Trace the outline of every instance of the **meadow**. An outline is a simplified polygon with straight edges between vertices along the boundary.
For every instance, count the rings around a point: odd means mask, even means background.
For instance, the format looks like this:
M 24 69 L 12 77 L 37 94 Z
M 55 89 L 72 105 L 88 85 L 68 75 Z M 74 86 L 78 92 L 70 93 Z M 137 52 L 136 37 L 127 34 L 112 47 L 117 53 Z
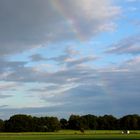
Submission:
M 140 140 L 140 131 L 131 131 L 131 133 L 129 134 L 121 134 L 121 131 L 86 131 L 83 133 L 82 133 L 78 131 L 69 130 L 67 131 L 52 132 L 48 132 L 34 133 L 36 132 L 28 133 L 0 133 L 0 140 Z

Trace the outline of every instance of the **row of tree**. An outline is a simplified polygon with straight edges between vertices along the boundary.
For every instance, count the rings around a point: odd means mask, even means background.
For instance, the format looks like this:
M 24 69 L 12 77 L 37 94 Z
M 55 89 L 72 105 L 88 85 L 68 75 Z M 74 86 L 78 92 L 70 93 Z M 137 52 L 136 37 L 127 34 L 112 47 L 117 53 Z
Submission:
M 68 120 L 67 120 L 63 118 L 59 120 L 57 117 L 34 117 L 27 115 L 22 114 L 18 115 L 11 116 L 10 119 L 5 121 L 1 120 L 0 121 L 0 131 L 3 132 L 52 132 L 57 131 L 61 129 L 65 129 L 82 130 L 140 130 L 140 116 L 138 115 L 128 115 L 118 119 L 118 118 L 115 117 L 111 115 L 98 116 L 92 115 L 86 115 L 82 116 L 76 115 L 71 115 Z

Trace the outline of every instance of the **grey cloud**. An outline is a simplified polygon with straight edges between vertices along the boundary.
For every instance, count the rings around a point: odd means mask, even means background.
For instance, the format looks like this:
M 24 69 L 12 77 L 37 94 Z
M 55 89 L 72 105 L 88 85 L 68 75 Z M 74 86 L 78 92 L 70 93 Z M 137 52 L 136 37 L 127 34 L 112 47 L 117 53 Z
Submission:
M 63 0 L 65 1 L 59 1 L 62 6 L 62 11 L 64 11 L 67 15 L 73 19 L 72 22 L 73 25 L 77 24 L 76 25 L 78 26 L 78 30 L 81 35 L 86 38 L 87 37 L 94 35 L 103 31 L 108 30 L 107 26 L 105 25 L 110 25 L 111 22 L 112 24 L 112 18 L 119 14 L 120 13 L 120 9 L 119 7 L 111 6 L 111 1 L 105 0 L 100 1 L 92 0 L 88 0 L 88 2 L 84 0 L 76 0 L 78 1 L 71 0 L 67 1 Z M 93 8 L 96 12 L 92 12 Z M 96 9 L 97 7 L 102 9 L 99 9 L 101 10 Z M 87 22 L 82 22 L 82 21 L 86 21 Z M 74 8 L 71 8 L 72 7 Z M 74 10 L 71 10 L 72 9 Z M 77 10 L 78 9 L 80 10 Z
M 0 60 L 0 64 L 1 68 L 0 66 L 0 71 L 5 70 L 11 69 L 11 70 L 16 68 L 23 67 L 26 63 L 27 65 L 27 62 L 17 61 L 10 61 L 4 60 Z
M 0 59 L 0 67 L 1 65 L 0 70 L 0 80 L 6 80 L 5 77 L 6 79 L 8 75 L 14 72 L 16 72 L 16 69 L 21 68 L 25 67 L 23 66 L 27 64 L 27 62 L 17 61 L 9 61 L 4 59 Z
M 53 44 L 57 43 L 57 45 L 62 42 L 80 39 L 81 41 L 85 39 L 90 39 L 102 32 L 107 31 L 114 30 L 115 26 L 115 18 L 119 16 L 121 8 L 112 4 L 110 0 L 75 0 L 23 0 L 1 0 L 0 3 L 0 68 L 0 80 L 6 82 L 10 82 L 27 83 L 27 89 L 32 85 L 39 83 L 42 88 L 36 88 L 28 90 L 22 89 L 31 92 L 30 95 L 35 93 L 36 94 L 27 98 L 31 99 L 36 96 L 42 101 L 50 102 L 50 106 L 27 108 L 11 108 L 8 106 L 0 106 L 0 112 L 3 112 L 2 117 L 10 116 L 11 114 L 22 113 L 42 115 L 48 114 L 65 115 L 77 112 L 78 113 L 92 113 L 99 114 L 110 113 L 123 114 L 126 112 L 140 113 L 138 108 L 140 105 L 139 100 L 139 91 L 140 75 L 139 58 L 131 60 L 122 64 L 121 66 L 116 66 L 113 71 L 110 67 L 105 70 L 102 68 L 95 68 L 83 64 L 96 60 L 97 56 L 81 56 L 79 52 L 69 47 L 62 55 L 48 58 L 38 53 L 29 57 L 32 62 L 47 61 L 53 61 L 59 65 L 59 69 L 55 71 L 49 72 L 45 69 L 38 70 L 37 68 L 32 66 L 30 62 L 25 62 L 5 60 L 4 58 L 8 55 L 19 53 L 35 48 L 40 47 L 43 43 L 45 47 L 47 43 Z M 108 53 L 119 54 L 140 54 L 139 42 L 140 42 L 139 34 L 122 40 L 119 42 L 111 46 L 112 48 L 106 52 Z M 16 86 L 4 83 L 5 85 L 0 84 L 0 98 L 9 98 L 15 94 L 9 95 L 8 89 L 20 91 Z M 48 93 L 54 96 L 48 96 Z M 64 64 L 65 68 L 61 68 Z M 46 84 L 43 88 L 42 84 Z
M 13 95 L 4 94 L 0 94 L 0 99 L 3 99 L 12 97 Z
M 91 62 L 97 59 L 97 57 L 92 56 L 88 56 L 86 57 L 85 57 L 77 59 L 70 59 L 65 61 L 65 62 L 68 67 L 81 65 L 88 62 Z
M 125 67 L 125 69 L 128 69 L 131 70 L 132 72 L 139 72 L 140 71 L 140 67 L 139 66 L 140 65 L 140 57 L 138 56 L 128 60 L 128 61 L 124 62 L 125 63 L 125 66 L 123 66 L 124 64 L 123 63 L 121 67 Z M 132 68 L 131 67 L 132 67 Z M 131 68 L 131 69 L 130 69 Z
M 120 7 L 114 6 L 113 5 L 110 0 L 102 0 L 102 2 L 94 0 L 88 0 L 88 2 L 85 0 L 76 0 L 78 1 L 70 0 L 46 0 L 29 0 L 31 1 L 26 0 L 22 1 L 23 0 L 1 0 L 0 3 L 0 43 L 0 55 L 4 55 L 23 52 L 23 51 L 38 47 L 43 44 L 49 42 L 53 43 L 57 41 L 62 41 L 64 42 L 70 40 L 75 40 L 78 36 L 82 36 L 85 38 L 90 38 L 95 35 L 108 29 L 103 25 L 109 24 L 113 22 L 112 18 L 115 18 L 120 12 Z M 64 17 L 64 14 L 68 16 Z
M 105 82 L 107 87 L 113 92 L 116 94 L 123 94 L 127 95 L 131 94 L 135 94 L 139 93 L 140 89 L 138 85 L 139 81 L 140 82 L 139 78 L 140 78 L 139 72 L 135 71 L 134 72 L 130 71 L 126 72 L 128 71 L 123 71 L 125 72 L 114 72 L 102 73 L 102 77 Z
M 66 60 L 72 57 L 77 56 L 81 53 L 80 52 L 76 50 L 72 47 L 70 46 L 66 46 L 66 47 L 61 55 L 48 58 L 50 57 L 45 58 L 47 57 L 45 57 L 41 54 L 37 53 L 30 56 L 29 55 L 29 59 L 32 59 L 30 60 L 34 62 L 43 61 L 55 61 L 59 63 L 60 64 L 64 62 Z
M 0 80 L 10 81 L 27 82 L 44 82 L 45 76 L 43 79 L 43 76 L 47 75 L 43 73 L 40 73 L 34 70 L 33 68 L 29 67 L 22 67 L 18 68 L 15 68 L 14 71 L 12 71 L 3 79 Z
M 17 90 L 20 85 L 19 83 L 11 82 L 7 82 L 1 81 L 0 84 L 0 99 L 3 99 L 10 98 L 14 96 L 14 92 L 17 91 Z
M 66 49 L 64 54 L 57 57 L 54 57 L 47 59 L 50 60 L 56 61 L 60 66 L 60 64 L 64 64 L 68 67 L 70 67 L 82 65 L 88 62 L 91 62 L 96 60 L 97 59 L 99 58 L 95 56 L 80 56 L 78 51 L 77 51 L 73 49 L 69 48 L 67 49 Z M 74 58 L 77 56 L 79 58 Z
M 111 48 L 107 51 L 107 53 L 120 54 L 134 54 L 132 55 L 139 54 L 140 52 L 140 36 L 139 34 L 137 35 L 131 36 L 127 38 L 123 39 L 117 43 L 112 45 L 111 44 Z
M 69 54 L 65 54 L 55 57 L 50 58 L 47 60 L 52 60 L 58 62 L 60 65 L 62 63 L 67 59 L 71 57 Z
M 0 21 L 1 19 L 0 26 L 0 31 L 1 29 L 0 38 L 1 42 L 0 47 L 1 45 L 0 50 L 1 54 L 6 54 L 24 51 L 24 50 L 32 48 L 43 43 L 48 40 L 47 33 L 49 33 L 50 32 L 52 28 L 50 27 L 52 23 L 54 25 L 56 22 L 59 27 L 59 22 L 61 19 L 60 15 L 60 20 L 59 20 L 57 12 L 54 11 L 51 7 L 49 3 L 50 2 L 45 0 L 37 1 L 39 0 L 34 0 L 26 1 L 28 0 L 23 1 L 15 0 L 10 0 L 12 1 L 6 0 L 7 1 L 2 0 L 1 2 L 0 0 Z
M 71 56 L 67 55 L 62 55 L 57 57 L 51 58 L 48 60 L 53 60 L 57 62 L 59 63 L 57 64 L 65 64 L 67 67 L 71 67 L 81 65 L 86 63 L 89 62 L 90 62 L 94 61 L 98 58 L 94 56 L 89 56 L 78 58 L 72 58 Z
M 79 66 L 89 62 L 96 61 L 94 60 L 98 59 L 98 57 L 89 55 L 90 56 L 80 56 L 80 55 L 79 51 L 76 50 L 70 47 L 69 47 L 65 49 L 63 53 L 64 54 L 62 54 L 58 56 L 47 58 L 46 58 L 40 54 L 34 54 L 31 56 L 30 57 L 31 60 L 35 62 L 42 61 L 54 61 L 59 65 L 65 65 L 66 67 L 70 67 Z
M 25 83 L 32 82 L 45 83 L 60 84 L 69 83 L 69 81 L 73 82 L 83 77 L 90 76 L 89 74 L 92 74 L 89 72 L 93 71 L 93 70 L 87 67 L 81 66 L 74 67 L 63 69 L 65 70 L 59 70 L 55 72 L 53 72 L 39 71 L 32 67 L 29 67 L 24 66 L 20 67 L 17 67 L 15 68 L 7 74 L 4 74 L 6 75 L 0 77 L 0 80 L 8 81 L 19 82 L 27 82 Z
M 0 92 L 7 91 L 11 91 L 9 90 L 14 91 L 12 90 L 17 89 L 15 88 L 19 85 L 16 83 L 11 82 L 7 83 L 8 82 L 4 83 L 6 82 L 1 82 L 0 87 Z
M 54 115 L 54 113 L 52 112 L 56 111 L 56 108 L 61 110 L 58 106 L 56 107 L 57 106 L 53 107 L 39 107 L 29 108 L 31 107 L 27 108 L 11 108 L 8 106 L 4 107 L 5 108 L 1 107 L 0 110 L 0 111 L 4 113 L 2 113 L 1 112 L 0 117 L 4 119 L 9 119 L 10 116 L 17 114 L 28 114 L 38 116 L 42 116 L 42 115 L 46 116 L 50 115 Z M 58 116 L 56 112 L 55 116 Z
M 1 105 L 0 108 L 4 108 L 9 106 L 8 105 Z
M 93 69 L 89 67 L 76 67 L 69 69 L 64 70 L 49 74 L 46 76 L 43 74 L 41 78 L 35 76 L 35 78 L 29 76 L 29 72 L 26 72 L 26 76 L 32 81 L 37 81 L 46 83 L 46 86 L 37 92 L 42 93 L 37 96 L 42 100 L 43 100 L 50 104 L 50 106 L 43 107 L 14 109 L 5 109 L 5 115 L 9 111 L 15 113 L 22 113 L 42 115 L 49 114 L 54 115 L 56 112 L 56 116 L 66 116 L 72 113 L 88 113 L 103 114 L 105 113 L 119 115 L 123 115 L 126 113 L 140 113 L 138 108 L 140 104 L 138 99 L 140 98 L 139 91 L 140 91 L 139 84 L 140 83 L 139 70 L 137 69 L 133 69 L 132 63 L 130 67 L 126 62 L 121 67 L 116 66 L 113 70 L 109 68 L 104 70 Z M 71 84 L 71 83 L 75 84 L 64 91 L 59 93 L 55 93 L 55 90 L 61 91 L 62 86 L 58 86 L 61 85 Z M 56 85 L 49 88 L 49 95 L 53 95 L 52 97 L 47 95 L 47 84 L 49 83 Z M 126 72 L 123 70 L 127 68 Z M 22 81 L 27 81 L 25 79 Z M 58 106 L 53 106 L 56 105 Z
M 45 92 L 44 94 L 41 98 L 52 103 L 63 103 L 65 107 L 66 106 L 73 111 L 75 111 L 75 110 L 80 112 L 81 108 L 83 109 L 83 112 L 93 112 L 93 110 L 97 113 L 111 113 L 119 115 L 123 115 L 126 113 L 139 113 L 138 108 L 140 104 L 139 101 L 140 96 L 139 92 L 140 90 L 139 86 L 140 80 L 140 74 L 139 76 L 140 71 L 137 69 L 133 69 L 133 65 L 129 66 L 128 65 L 124 63 L 122 67 L 116 67 L 116 69 L 112 71 L 112 70 L 108 68 L 108 71 L 94 71 L 93 69 L 86 72 L 84 76 L 80 76 L 79 79 L 74 82 L 79 84 L 78 86 L 74 88 L 70 88 L 69 90 L 65 91 L 62 93 L 55 96 L 49 97 L 45 96 Z M 127 66 L 127 70 L 125 72 L 124 70 Z M 69 106 L 74 105 L 74 108 Z M 81 72 L 84 71 L 81 68 Z
M 130 103 L 130 100 L 126 101 L 127 100 L 121 100 L 121 104 L 119 104 L 115 105 L 113 99 L 112 102 L 114 103 L 109 102 L 108 100 L 99 102 L 91 100 L 89 101 L 85 101 L 86 99 L 82 102 L 77 102 L 74 104 L 69 103 L 62 105 L 53 106 L 49 107 L 48 106 L 40 107 L 35 107 L 29 108 L 31 107 L 25 108 L 11 108 L 8 106 L 2 107 L 0 108 L 0 112 L 3 112 L 0 114 L 0 118 L 5 119 L 9 119 L 10 116 L 16 114 L 29 114 L 35 116 L 56 116 L 60 118 L 65 117 L 69 117 L 69 115 L 74 114 L 81 114 L 81 115 L 90 113 L 93 114 L 98 115 L 111 114 L 120 117 L 127 114 L 140 113 L 138 112 L 139 108 L 139 104 L 138 97 L 136 102 L 135 104 L 135 99 L 137 98 L 133 98 Z M 126 97 L 125 99 L 127 99 Z
M 19 67 L 21 68 L 16 68 L 15 70 L 11 72 L 6 76 L 5 75 L 4 80 L 2 76 L 1 79 L 2 80 L 9 81 L 24 82 L 28 83 L 29 82 L 39 82 L 44 83 L 44 82 L 48 83 L 52 83 L 57 84 L 57 83 L 61 84 L 65 82 L 66 82 L 67 79 L 72 76 L 73 78 L 73 75 L 69 75 L 69 76 L 67 75 L 68 73 L 73 74 L 75 73 L 68 71 L 60 71 L 52 73 L 50 73 L 38 71 L 35 69 L 31 67 Z M 76 71 L 75 74 L 76 76 Z
M 50 85 L 40 88 L 33 88 L 28 90 L 28 91 L 33 92 L 49 92 L 50 91 L 51 92 L 55 90 L 58 90 L 62 87 L 64 86 L 56 85 Z
M 69 117 L 69 115 L 74 114 L 86 114 L 91 113 L 97 115 L 102 115 L 106 113 L 111 113 L 111 110 L 110 110 L 108 105 L 106 104 L 104 104 L 104 108 L 105 108 L 109 111 L 104 110 L 104 112 L 101 111 L 101 107 L 98 108 L 97 106 L 93 106 L 92 102 L 88 102 L 88 104 L 84 102 L 83 104 L 81 103 L 82 104 L 78 103 L 80 104 L 75 104 L 75 105 L 74 109 L 72 104 L 69 104 L 50 107 L 44 106 L 44 107 L 22 108 L 15 108 L 5 107 L 1 107 L 0 110 L 2 113 L 0 115 L 1 118 L 4 119 L 9 119 L 10 116 L 17 114 L 29 114 L 35 116 L 56 116 L 60 118 L 65 117 Z M 112 114 L 115 114 L 116 116 L 115 112 Z M 120 115 L 125 115 L 123 114 L 122 114 Z M 82 111 L 81 109 L 82 107 Z
M 50 97 L 45 96 L 45 93 L 42 97 L 42 100 L 51 101 L 53 105 L 54 101 L 55 102 L 66 104 L 73 104 L 78 105 L 80 103 L 81 105 L 86 101 L 84 100 L 89 101 L 85 103 L 89 104 L 87 103 L 97 101 L 99 102 L 100 99 L 102 99 L 102 97 L 105 99 L 109 98 L 104 96 L 107 96 L 105 95 L 103 90 L 102 87 L 94 84 L 88 84 L 88 83 L 84 85 L 80 85 L 76 87 L 72 88 L 69 89 L 55 96 L 55 93 L 54 96 L 50 96 Z
M 45 58 L 40 54 L 35 54 L 31 56 L 30 57 L 31 61 L 35 62 L 48 60 L 49 59 Z
M 69 46 L 65 49 L 65 53 L 71 55 L 71 56 L 78 55 L 81 53 L 79 51 L 74 49 L 74 47 L 70 46 Z M 75 47 L 76 47 L 76 46 L 75 45 Z

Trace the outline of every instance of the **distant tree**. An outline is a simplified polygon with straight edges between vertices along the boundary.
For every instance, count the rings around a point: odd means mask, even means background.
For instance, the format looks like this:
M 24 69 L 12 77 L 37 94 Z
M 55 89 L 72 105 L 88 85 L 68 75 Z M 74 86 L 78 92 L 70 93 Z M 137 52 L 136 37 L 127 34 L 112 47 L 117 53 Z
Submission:
M 0 132 L 4 131 L 7 132 L 53 132 L 62 129 L 67 129 L 80 130 L 83 134 L 84 130 L 90 129 L 88 130 L 113 130 L 117 129 L 126 130 L 140 130 L 140 116 L 138 115 L 131 115 L 123 116 L 122 118 L 118 119 L 111 115 L 107 115 L 96 117 L 98 116 L 90 115 L 91 114 L 81 116 L 77 115 L 72 115 L 70 116 L 68 121 L 65 119 L 64 118 L 59 121 L 57 117 L 33 117 L 28 115 L 20 114 L 16 114 L 18 115 L 11 116 L 10 119 L 5 121 L 1 120 L 0 121 Z
M 0 132 L 3 132 L 4 130 L 5 125 L 3 120 L 0 119 Z
M 33 117 L 33 131 L 36 132 L 45 132 L 46 130 L 44 126 L 46 123 L 43 118 L 44 117 L 39 118 L 37 117 Z
M 126 130 L 139 130 L 140 126 L 139 125 L 139 121 L 140 117 L 137 115 L 129 115 L 125 116 L 121 118 L 120 119 L 119 124 L 120 122 L 120 128 Z
M 62 129 L 67 129 L 68 127 L 68 121 L 65 119 L 64 118 L 60 119 L 61 130 Z
M 47 117 L 45 118 L 47 122 L 46 126 L 47 130 L 47 131 L 52 132 L 60 130 L 61 126 L 60 127 L 60 123 L 57 117 Z
M 80 116 L 78 115 L 71 115 L 68 122 L 69 126 L 69 129 L 78 130 L 80 130 L 81 126 L 80 125 Z
M 97 117 L 93 115 L 87 114 L 89 115 L 85 115 L 81 117 L 84 118 L 86 120 L 85 123 L 86 127 L 85 125 L 85 129 L 96 130 L 98 127 Z
M 9 120 L 5 121 L 5 130 L 9 132 L 27 132 L 32 131 L 32 117 L 27 115 L 23 115 L 19 114 L 20 115 L 15 115 L 11 117 L 10 118 Z
M 73 129 L 78 130 L 85 129 L 83 130 L 87 129 L 85 130 L 90 129 L 96 129 L 97 125 L 96 117 L 93 115 L 87 115 L 83 116 L 75 115 L 71 115 L 68 122 L 69 126 L 69 129 Z
M 114 116 L 110 115 L 106 115 L 98 117 L 98 126 L 99 124 L 98 129 L 103 130 L 113 130 L 117 129 L 118 124 L 116 123 L 118 123 L 116 118 Z
M 138 116 L 138 130 L 140 130 L 140 116 Z
M 34 131 L 41 132 L 53 132 L 59 130 L 61 128 L 60 123 L 58 119 L 59 118 L 53 117 L 44 117 L 36 118 L 38 117 L 33 117 L 34 127 Z

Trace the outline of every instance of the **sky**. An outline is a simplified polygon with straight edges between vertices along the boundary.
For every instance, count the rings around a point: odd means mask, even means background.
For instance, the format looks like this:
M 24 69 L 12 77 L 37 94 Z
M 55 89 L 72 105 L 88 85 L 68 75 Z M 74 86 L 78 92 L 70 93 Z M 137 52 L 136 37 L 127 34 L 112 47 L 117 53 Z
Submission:
M 81 114 L 79 115 L 90 114 L 98 115 L 111 114 L 118 117 L 129 114 L 140 114 L 139 105 L 140 107 L 140 19 L 140 0 L 0 0 L 0 118 L 6 119 L 15 114 L 27 114 L 35 116 L 54 116 L 67 118 L 71 114 Z

